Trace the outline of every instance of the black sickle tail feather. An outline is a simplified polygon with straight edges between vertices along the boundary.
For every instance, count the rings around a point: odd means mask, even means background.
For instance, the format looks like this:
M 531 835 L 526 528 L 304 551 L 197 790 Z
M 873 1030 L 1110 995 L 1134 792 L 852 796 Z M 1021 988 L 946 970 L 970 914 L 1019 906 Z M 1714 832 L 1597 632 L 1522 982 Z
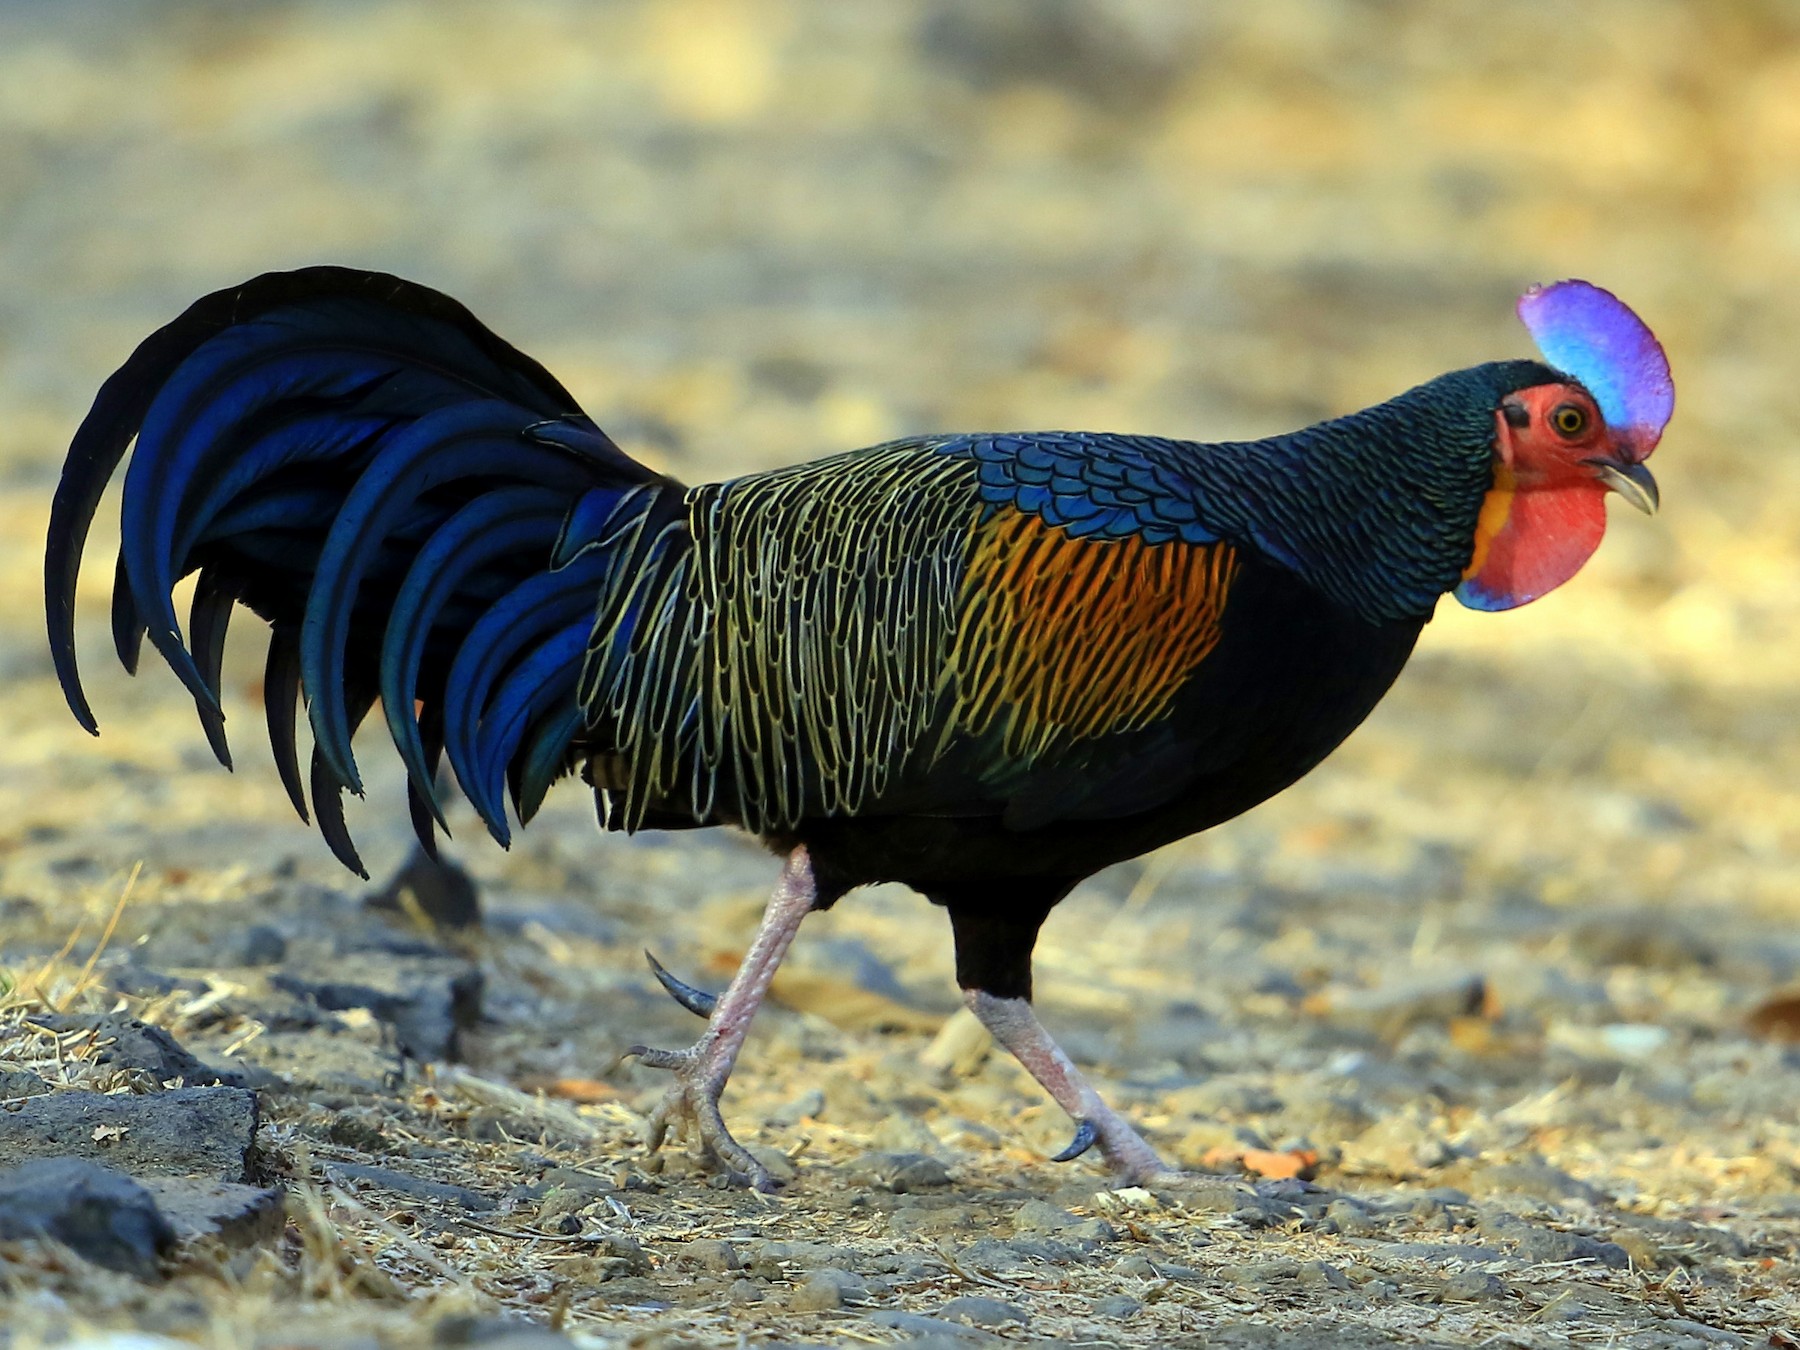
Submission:
M 620 452 L 551 375 L 442 294 L 385 274 L 325 267 L 271 274 L 204 298 L 147 340 L 103 386 L 74 439 L 53 504 L 45 564 L 47 624 L 56 670 L 76 719 L 98 731 L 75 665 L 74 594 L 82 550 L 101 496 L 135 437 L 136 449 L 126 474 L 111 623 L 119 659 L 133 672 L 146 636 L 192 692 L 211 747 L 230 766 L 218 681 L 230 610 L 241 601 L 273 624 L 264 684 L 265 714 L 282 783 L 304 819 L 308 802 L 334 854 L 361 873 L 343 818 L 341 793 L 362 790 L 350 738 L 378 702 L 408 770 L 410 814 L 427 848 L 442 817 L 432 785 L 444 752 L 494 836 L 506 842 L 505 796 L 527 817 L 568 761 L 582 724 L 573 692 L 606 558 L 592 551 L 558 568 L 551 556 L 573 505 L 586 494 L 603 500 L 661 480 Z M 304 699 L 315 738 L 310 770 L 303 775 L 295 740 L 297 699 Z M 175 581 L 199 571 L 185 639 L 172 606 Z

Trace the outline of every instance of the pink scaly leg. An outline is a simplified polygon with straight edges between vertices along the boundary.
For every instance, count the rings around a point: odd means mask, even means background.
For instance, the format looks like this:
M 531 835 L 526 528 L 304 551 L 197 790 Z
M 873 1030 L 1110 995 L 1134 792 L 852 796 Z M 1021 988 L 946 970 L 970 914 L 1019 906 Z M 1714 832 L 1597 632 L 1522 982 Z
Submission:
M 767 1169 L 733 1138 L 723 1120 L 718 1104 L 754 1017 L 803 919 L 814 907 L 816 888 L 807 851 L 802 846 L 791 853 L 755 937 L 728 989 L 714 1002 L 706 1029 L 692 1047 L 677 1052 L 637 1046 L 626 1052 L 648 1066 L 673 1070 L 676 1079 L 650 1117 L 646 1144 L 653 1151 L 660 1147 L 675 1121 L 692 1121 L 699 1142 L 729 1168 L 745 1176 L 757 1191 L 772 1192 L 777 1186 Z
M 963 989 L 964 1002 L 987 1029 L 1079 1125 L 1075 1143 L 1055 1160 L 1064 1161 L 1077 1156 L 1095 1142 L 1121 1179 L 1133 1185 L 1176 1174 L 1121 1115 L 1105 1103 L 1039 1021 L 1026 998 L 1000 998 L 979 989 Z

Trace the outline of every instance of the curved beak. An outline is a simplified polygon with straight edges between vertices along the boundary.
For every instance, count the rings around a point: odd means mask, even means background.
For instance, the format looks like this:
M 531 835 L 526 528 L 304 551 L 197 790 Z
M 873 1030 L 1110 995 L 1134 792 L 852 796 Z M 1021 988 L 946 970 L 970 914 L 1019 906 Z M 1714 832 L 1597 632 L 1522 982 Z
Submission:
M 1660 504 L 1660 495 L 1657 483 L 1647 467 L 1640 463 L 1626 463 L 1604 458 L 1595 458 L 1584 461 L 1594 468 L 1597 477 L 1632 506 L 1648 515 L 1654 515 Z

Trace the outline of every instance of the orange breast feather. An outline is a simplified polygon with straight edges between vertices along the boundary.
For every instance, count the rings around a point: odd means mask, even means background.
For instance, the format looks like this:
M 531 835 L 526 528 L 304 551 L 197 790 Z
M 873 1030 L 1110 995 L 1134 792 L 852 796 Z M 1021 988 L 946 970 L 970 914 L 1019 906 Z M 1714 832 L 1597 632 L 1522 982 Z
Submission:
M 960 597 L 960 618 L 950 671 L 960 693 L 959 730 L 976 736 L 1000 725 L 1008 753 L 1032 758 L 1058 745 L 1143 727 L 1167 712 L 1177 690 L 1218 643 L 1222 612 L 1238 566 L 1235 550 L 1224 544 L 1147 543 L 1139 539 L 1075 538 L 1027 513 L 1004 507 L 976 527 Z

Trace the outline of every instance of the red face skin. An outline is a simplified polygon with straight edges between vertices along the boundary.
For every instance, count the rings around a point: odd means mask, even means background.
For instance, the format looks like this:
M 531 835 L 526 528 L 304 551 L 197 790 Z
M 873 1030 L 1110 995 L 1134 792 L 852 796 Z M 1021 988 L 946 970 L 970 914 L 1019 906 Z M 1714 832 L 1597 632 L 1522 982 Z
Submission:
M 1472 557 L 1457 594 L 1467 603 L 1482 609 L 1508 609 L 1540 597 L 1573 575 L 1600 544 L 1605 528 L 1604 495 L 1615 490 L 1640 509 L 1654 510 L 1657 491 L 1629 432 L 1610 428 L 1588 391 L 1570 381 L 1525 388 L 1507 397 L 1496 415 L 1496 480 L 1482 508 Z

